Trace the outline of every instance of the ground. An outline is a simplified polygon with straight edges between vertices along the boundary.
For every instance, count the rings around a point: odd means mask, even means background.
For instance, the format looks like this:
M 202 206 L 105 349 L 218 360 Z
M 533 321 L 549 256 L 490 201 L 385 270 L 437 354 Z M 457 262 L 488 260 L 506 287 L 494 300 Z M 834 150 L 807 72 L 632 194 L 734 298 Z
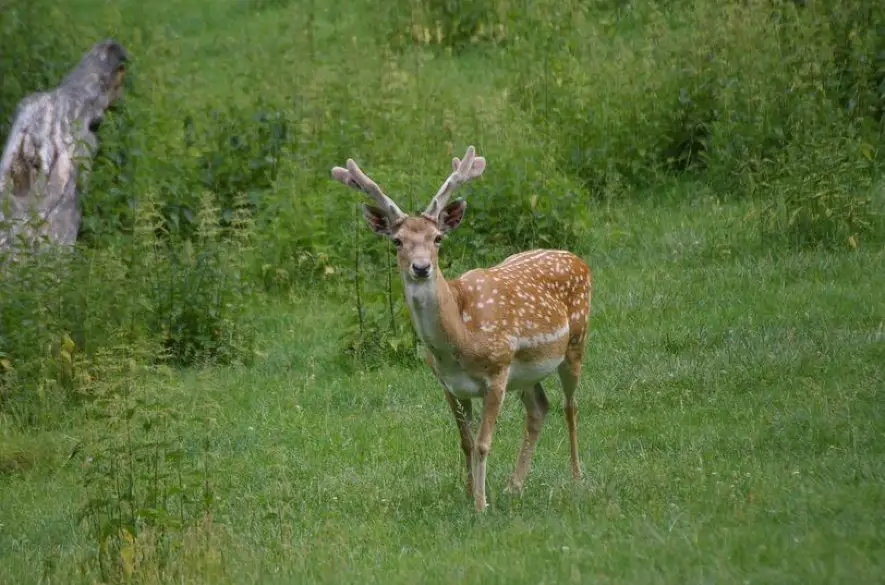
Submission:
M 135 377 L 131 391 L 154 405 L 132 419 L 161 421 L 165 429 L 133 427 L 130 434 L 150 447 L 131 455 L 121 433 L 111 432 L 103 421 L 77 415 L 54 429 L 0 428 L 0 446 L 10 462 L 0 473 L 0 583 L 97 582 L 100 539 L 81 513 L 100 506 L 90 498 L 126 495 L 129 473 L 166 440 L 173 446 L 157 467 L 170 478 L 155 480 L 136 474 L 135 499 L 148 502 L 151 486 L 164 486 L 164 514 L 187 509 L 187 528 L 169 541 L 145 528 L 135 546 L 114 551 L 120 574 L 139 582 L 240 583 L 564 583 L 876 583 L 885 571 L 885 368 L 885 249 L 863 241 L 859 247 L 793 249 L 759 237 L 752 202 L 724 198 L 702 180 L 685 182 L 646 198 L 596 205 L 575 241 L 593 271 L 593 302 L 584 371 L 578 393 L 579 442 L 585 478 L 572 481 L 558 380 L 546 383 L 552 406 L 522 495 L 503 493 L 522 437 L 522 404 L 511 395 L 502 410 L 489 459 L 489 510 L 478 516 L 463 488 L 461 449 L 452 415 L 429 368 L 388 365 L 359 372 L 340 366 L 340 329 L 344 307 L 336 297 L 297 287 L 291 293 L 257 297 L 252 311 L 258 332 L 259 359 L 251 366 L 149 369 Z M 271 33 L 282 25 L 271 12 L 252 17 L 236 11 L 245 3 L 199 4 L 177 15 L 178 2 L 162 2 L 149 16 L 169 30 L 168 54 L 180 57 L 188 87 L 175 87 L 158 107 L 172 108 L 190 92 L 223 102 L 225 75 L 250 69 L 224 47 L 259 53 L 258 62 L 272 61 L 285 40 Z M 482 76 L 472 56 L 463 74 L 442 62 L 438 72 L 465 85 Z M 90 479 L 96 465 L 115 461 L 114 488 Z M 336 20 L 327 11 L 318 26 L 318 44 Z M 408 149 L 396 147 L 389 152 L 390 165 L 409 160 Z M 344 14 L 335 26 L 353 27 L 358 15 Z M 98 2 L 79 0 L 79 8 L 101 12 Z M 191 498 L 180 507 L 176 484 Z M 500 135 L 488 122 L 487 142 Z M 449 170 L 443 158 L 431 173 Z M 237 76 L 231 95 L 247 82 Z M 141 71 L 161 69 L 155 59 Z

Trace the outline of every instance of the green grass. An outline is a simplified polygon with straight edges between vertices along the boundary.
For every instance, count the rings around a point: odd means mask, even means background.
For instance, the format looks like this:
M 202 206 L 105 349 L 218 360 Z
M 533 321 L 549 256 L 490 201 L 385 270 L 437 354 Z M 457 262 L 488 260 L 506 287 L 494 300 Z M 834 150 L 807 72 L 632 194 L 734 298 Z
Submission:
M 211 538 L 173 552 L 171 564 L 192 582 L 568 582 L 873 583 L 882 579 L 885 459 L 882 390 L 885 353 L 885 308 L 877 300 L 885 280 L 882 251 L 778 253 L 736 241 L 741 208 L 701 200 L 657 210 L 640 206 L 601 216 L 587 237 L 594 240 L 595 310 L 581 391 L 580 440 L 586 478 L 576 484 L 571 480 L 561 407 L 551 410 L 525 491 L 519 499 L 502 494 L 521 437 L 522 407 L 511 396 L 500 420 L 491 458 L 491 509 L 477 518 L 461 485 L 461 456 L 453 421 L 430 371 L 393 368 L 349 375 L 336 368 L 338 306 L 310 295 L 272 303 L 256 311 L 266 357 L 251 369 L 214 369 L 146 377 L 144 391 L 175 407 L 185 443 L 208 439 L 209 480 L 215 497 Z M 64 462 L 73 442 L 88 444 L 101 431 L 92 424 L 73 423 L 42 438 L 51 446 L 30 469 L 4 475 L 0 529 L 0 581 L 34 583 L 43 572 L 70 583 L 96 544 L 74 519 L 86 499 L 81 458 Z M 200 455 L 181 466 L 202 466 Z
M 136 126 L 136 190 L 175 183 L 193 152 L 183 146 L 182 117 L 232 105 L 251 112 L 265 102 L 292 115 L 293 146 L 273 187 L 264 193 L 256 262 L 293 269 L 301 235 L 342 279 L 311 277 L 273 294 L 256 293 L 248 314 L 257 331 L 258 358 L 252 365 L 182 369 L 110 359 L 96 366 L 95 395 L 107 401 L 72 403 L 62 421 L 23 427 L 0 411 L 0 583 L 82 582 L 291 583 L 878 583 L 885 571 L 885 251 L 876 235 L 859 237 L 859 246 L 797 247 L 760 229 L 759 210 L 767 201 L 735 197 L 734 184 L 709 184 L 701 173 L 628 194 L 629 185 L 559 203 L 544 201 L 579 184 L 555 156 L 556 129 L 539 128 L 518 104 L 515 72 L 537 71 L 516 48 L 475 47 L 462 54 L 411 48 L 398 55 L 384 49 L 378 16 L 367 3 L 258 1 L 109 3 L 76 0 L 70 26 L 91 36 L 115 35 L 132 50 L 134 85 L 126 105 Z M 506 399 L 490 455 L 488 512 L 477 516 L 462 483 L 462 456 L 453 417 L 429 368 L 382 363 L 369 370 L 342 357 L 341 330 L 354 321 L 351 288 L 353 194 L 330 182 L 327 169 L 352 155 L 404 205 L 417 210 L 444 178 L 448 153 L 475 141 L 490 170 L 468 196 L 466 224 L 446 240 L 443 254 L 458 268 L 501 259 L 529 237 L 510 229 L 509 218 L 525 220 L 525 201 L 538 192 L 552 223 L 541 224 L 584 254 L 594 273 L 591 331 L 579 395 L 579 441 L 585 477 L 573 482 L 557 380 L 548 381 L 551 407 L 523 494 L 503 494 L 522 437 L 523 407 L 513 395 Z M 141 519 L 133 545 L 115 530 L 101 537 L 80 513 L 104 497 L 114 510 L 128 510 L 129 482 Z M 369 294 L 383 288 L 386 245 L 359 226 Z M 606 34 L 642 35 L 639 15 L 621 33 L 607 20 Z M 619 119 L 617 91 L 602 114 L 608 125 Z M 104 576 L 96 560 L 104 541 L 111 566 Z M 592 71 L 613 71 L 614 65 L 599 62 Z M 581 61 L 568 64 L 577 80 Z

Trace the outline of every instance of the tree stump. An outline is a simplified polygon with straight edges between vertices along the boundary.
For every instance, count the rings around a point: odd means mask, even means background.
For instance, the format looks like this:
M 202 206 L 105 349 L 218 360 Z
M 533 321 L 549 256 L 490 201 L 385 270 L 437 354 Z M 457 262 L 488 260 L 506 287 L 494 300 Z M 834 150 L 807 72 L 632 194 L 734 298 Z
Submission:
M 128 55 L 125 49 L 114 40 L 108 39 L 95 44 L 55 90 L 30 94 L 18 104 L 12 126 L 0 162 L 0 252 L 5 250 L 15 256 L 16 250 L 40 248 L 43 244 L 70 246 L 76 242 L 81 219 L 77 198 L 78 178 L 87 172 L 99 145 L 96 134 L 105 112 L 121 94 Z

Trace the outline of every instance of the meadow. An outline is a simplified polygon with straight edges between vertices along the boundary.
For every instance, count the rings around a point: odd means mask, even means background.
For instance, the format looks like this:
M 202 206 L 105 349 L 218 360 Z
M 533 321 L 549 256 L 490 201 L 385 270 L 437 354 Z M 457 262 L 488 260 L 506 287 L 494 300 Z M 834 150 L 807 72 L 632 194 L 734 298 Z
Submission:
M 84 222 L 75 255 L 43 255 L 9 268 L 0 285 L 0 583 L 880 583 L 885 570 L 885 187 L 881 175 L 885 124 L 885 9 L 860 0 L 632 3 L 624 1 L 392 0 L 386 3 L 301 0 L 11 1 L 0 2 L 0 137 L 8 130 L 6 116 L 26 93 L 53 86 L 95 40 L 112 35 L 132 53 L 125 97 L 99 131 L 102 145 L 83 195 Z M 408 211 L 421 210 L 469 143 L 489 160 L 485 175 L 460 193 L 468 202 L 465 222 L 442 243 L 448 277 L 532 247 L 567 247 L 585 258 L 593 272 L 593 307 L 577 416 L 584 479 L 572 481 L 558 380 L 546 383 L 552 406 L 522 495 L 504 493 L 523 432 L 523 407 L 515 395 L 506 398 L 489 459 L 489 510 L 477 515 L 463 485 L 462 456 L 452 415 L 412 333 L 390 244 L 369 231 L 358 210 L 359 195 L 330 180 L 329 169 L 352 157 Z

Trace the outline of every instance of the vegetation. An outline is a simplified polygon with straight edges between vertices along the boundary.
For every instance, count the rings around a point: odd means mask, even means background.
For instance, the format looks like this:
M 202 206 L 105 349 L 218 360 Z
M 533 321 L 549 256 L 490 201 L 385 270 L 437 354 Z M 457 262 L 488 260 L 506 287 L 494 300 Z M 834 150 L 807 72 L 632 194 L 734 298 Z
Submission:
M 859 0 L 631 3 L 623 1 L 393 0 L 386 3 L 290 0 L 95 1 L 7 0 L 0 12 L 0 136 L 15 105 L 25 94 L 52 86 L 96 39 L 113 35 L 133 56 L 125 97 L 100 128 L 101 151 L 83 193 L 84 227 L 75 253 L 2 265 L 0 308 L 0 582 L 257 582 L 571 582 L 874 583 L 885 570 L 885 449 L 885 337 L 882 150 L 885 145 L 885 7 Z M 453 421 L 411 331 L 389 245 L 364 228 L 353 193 L 328 179 L 329 167 L 354 157 L 407 210 L 421 209 L 448 172 L 448 160 L 472 142 L 490 162 L 483 179 L 466 189 L 467 219 L 444 243 L 444 269 L 449 276 L 529 247 L 566 247 L 586 257 L 594 273 L 594 298 L 579 421 L 585 480 L 571 482 L 561 409 L 554 403 L 523 495 L 502 493 L 522 432 L 521 404 L 508 399 L 495 437 L 488 515 L 476 516 L 461 484 L 461 454 Z

